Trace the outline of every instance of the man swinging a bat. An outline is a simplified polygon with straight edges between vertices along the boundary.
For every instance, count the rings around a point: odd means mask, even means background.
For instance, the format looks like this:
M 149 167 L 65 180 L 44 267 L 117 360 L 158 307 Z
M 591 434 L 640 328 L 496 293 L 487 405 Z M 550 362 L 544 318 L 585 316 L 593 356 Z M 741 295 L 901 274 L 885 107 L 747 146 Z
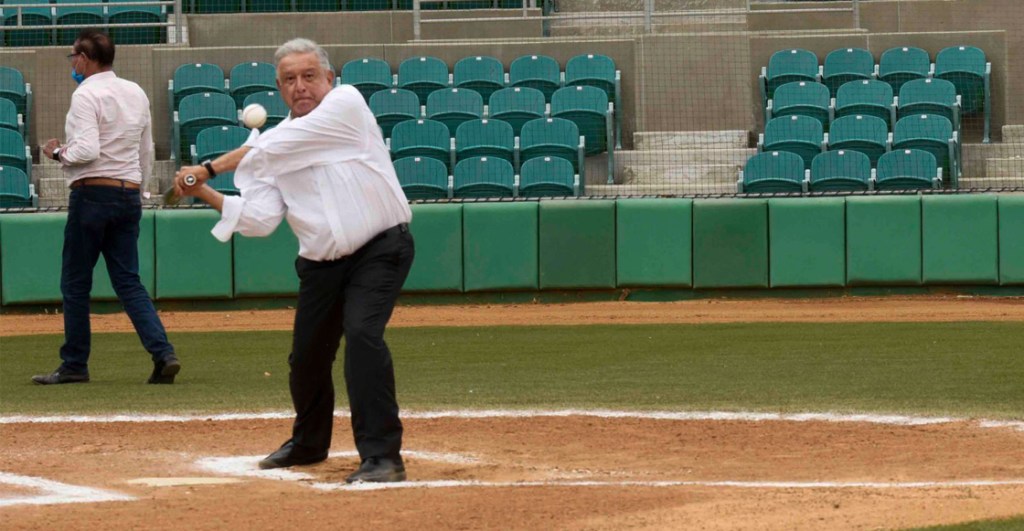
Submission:
M 345 335 L 344 368 L 352 429 L 361 464 L 346 481 L 391 482 L 407 478 L 400 452 L 403 430 L 399 417 L 392 358 L 383 334 L 413 260 L 414 247 L 408 224 L 412 216 L 375 118 L 358 90 L 348 84 L 333 88 L 334 75 L 325 51 L 310 40 L 296 39 L 283 44 L 275 54 L 278 88 L 291 114 L 275 128 L 261 134 L 255 130 L 243 147 L 198 166 L 183 167 L 175 177 L 176 193 L 197 197 L 221 212 L 221 219 L 211 233 L 225 243 L 235 231 L 245 236 L 271 235 L 285 216 L 300 243 L 296 267 L 300 283 L 291 354 L 289 384 L 296 415 L 290 439 L 258 464 L 264 469 L 313 464 L 326 460 L 331 443 L 335 396 L 331 370 L 341 339 Z M 204 183 L 210 178 L 232 170 L 240 197 L 226 197 Z M 186 177 L 194 176 L 197 184 L 188 186 Z

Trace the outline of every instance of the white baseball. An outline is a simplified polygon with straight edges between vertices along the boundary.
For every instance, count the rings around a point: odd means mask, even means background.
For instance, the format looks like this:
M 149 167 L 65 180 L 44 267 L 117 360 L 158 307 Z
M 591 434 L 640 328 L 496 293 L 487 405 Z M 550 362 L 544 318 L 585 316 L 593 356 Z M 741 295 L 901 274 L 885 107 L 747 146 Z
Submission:
M 257 129 L 261 127 L 265 124 L 267 117 L 267 111 L 261 104 L 254 103 L 245 107 L 242 112 L 242 120 L 245 126 L 253 129 Z

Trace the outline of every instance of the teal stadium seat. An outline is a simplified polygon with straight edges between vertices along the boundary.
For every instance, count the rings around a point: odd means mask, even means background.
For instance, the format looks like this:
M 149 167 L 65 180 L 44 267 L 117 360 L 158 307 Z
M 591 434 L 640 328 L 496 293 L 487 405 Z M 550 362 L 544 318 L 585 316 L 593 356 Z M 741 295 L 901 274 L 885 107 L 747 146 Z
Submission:
M 828 136 L 827 148 L 829 151 L 840 150 L 862 153 L 868 157 L 870 166 L 874 166 L 882 155 L 891 150 L 891 137 L 886 123 L 877 117 L 856 115 L 838 118 L 833 124 Z
M 800 193 L 806 191 L 807 179 L 804 161 L 799 155 L 784 151 L 770 151 L 756 154 L 748 159 L 737 183 L 737 193 Z
M 69 46 L 73 45 L 82 27 L 98 27 L 103 25 L 105 21 L 104 8 L 102 0 L 55 0 L 56 6 L 55 11 L 56 15 L 55 20 L 57 25 L 71 25 L 76 27 L 65 29 L 58 29 L 56 45 Z M 81 4 L 86 3 L 95 5 L 85 6 L 62 7 L 60 6 L 68 3 Z
M 546 101 L 543 93 L 536 89 L 525 87 L 514 87 L 496 91 L 490 96 L 488 112 L 490 118 L 505 121 L 511 125 L 516 136 L 520 135 L 523 125 L 527 122 L 545 117 L 546 111 Z
M 503 64 L 495 58 L 483 56 L 461 58 L 455 65 L 453 71 L 454 86 L 458 88 L 471 89 L 479 93 L 485 101 L 489 100 L 491 94 L 504 88 L 505 84 Z
M 273 64 L 258 62 L 247 62 L 235 65 L 231 70 L 228 81 L 229 92 L 239 108 L 244 108 L 243 103 L 249 95 L 258 92 L 272 92 L 277 91 L 276 78 L 276 70 Z
M 767 111 L 767 119 L 770 120 L 775 117 L 798 115 L 810 117 L 820 121 L 824 129 L 828 129 L 832 113 L 829 89 L 819 83 L 801 81 L 784 84 L 776 89 L 774 98 L 768 100 Z
M 762 95 L 762 106 L 766 105 L 768 100 L 774 97 L 775 90 L 786 83 L 802 81 L 813 82 L 818 82 L 820 78 L 820 70 L 817 57 L 814 53 L 803 49 L 789 49 L 776 52 L 771 56 L 767 67 L 763 67 L 759 79 Z
M 566 65 L 565 76 L 565 83 L 566 87 L 583 85 L 596 87 L 605 91 L 609 100 L 612 104 L 615 117 L 616 133 L 616 148 L 621 150 L 621 72 L 616 69 L 614 61 L 609 57 L 598 54 L 585 54 L 570 58 Z
M 422 112 L 418 96 L 413 92 L 403 89 L 390 89 L 376 92 L 370 97 L 369 106 L 381 128 L 384 138 L 390 138 L 395 125 L 402 122 L 421 118 Z
M 0 208 L 19 208 L 32 207 L 37 205 L 38 199 L 35 194 L 34 187 L 31 183 L 27 175 L 20 169 L 13 167 L 0 165 Z
M 942 169 L 938 167 L 935 157 L 930 153 L 925 151 L 912 149 L 898 149 L 884 155 L 880 158 L 876 172 L 876 181 L 874 187 L 877 190 L 937 189 L 941 187 Z
M 515 197 L 515 174 L 512 166 L 507 160 L 489 157 L 473 157 L 460 162 L 455 166 L 454 175 L 454 198 Z
M 840 86 L 848 82 L 873 79 L 874 75 L 874 59 L 869 51 L 859 48 L 839 48 L 826 55 L 823 65 L 822 74 L 822 81 L 829 90 L 831 97 L 835 97 Z
M 266 122 L 260 130 L 265 131 L 274 127 L 286 118 L 290 111 L 286 104 L 278 92 L 274 91 L 256 92 L 246 97 L 242 104 L 243 109 L 250 104 L 257 103 L 263 106 L 267 112 L 267 117 Z
M 17 113 L 22 115 L 24 121 L 27 125 L 29 122 L 28 112 L 31 107 L 32 94 L 31 85 L 26 83 L 22 73 L 18 70 L 14 68 L 4 66 L 0 66 L 0 98 L 10 100 L 15 106 Z
M 934 77 L 953 82 L 961 98 L 962 112 L 966 114 L 984 113 L 983 141 L 987 143 L 990 139 L 991 107 L 989 103 L 991 99 L 991 63 L 987 61 L 984 52 L 978 48 L 970 46 L 956 46 L 943 49 L 936 56 Z
M 957 132 L 953 131 L 951 122 L 944 117 L 936 115 L 917 115 L 904 118 L 897 122 L 893 135 L 893 150 L 904 150 L 909 149 L 925 151 L 933 155 L 939 167 L 944 168 L 944 172 L 954 188 L 958 186 L 959 162 L 959 145 Z
M 364 58 L 347 62 L 342 68 L 340 76 L 340 83 L 348 84 L 354 86 L 363 94 L 364 98 L 368 101 L 374 92 L 392 88 L 395 84 L 390 65 L 384 60 L 372 58 Z
M 242 127 L 222 125 L 203 129 L 197 136 L 195 144 L 191 146 L 192 163 L 196 165 L 206 160 L 212 160 L 243 145 L 249 136 L 250 131 Z M 224 172 L 207 182 L 211 187 L 223 193 L 236 196 L 239 192 L 233 181 L 234 172 Z
M 581 192 L 581 185 L 579 176 L 574 173 L 572 164 L 563 158 L 555 157 L 538 157 L 528 161 L 521 167 L 518 195 L 520 197 L 548 197 L 579 196 Z
M 813 159 L 810 173 L 809 190 L 813 192 L 830 191 L 866 191 L 871 188 L 872 164 L 867 155 L 857 151 L 837 150 L 819 154 Z
M 167 23 L 167 7 L 154 5 L 124 6 L 111 5 L 107 7 L 108 24 L 152 23 Z M 120 27 L 110 27 L 110 34 L 115 43 L 131 45 L 140 44 L 158 44 L 167 42 L 167 27 L 152 26 L 154 27 Z M 146 0 L 123 0 L 127 2 L 138 2 Z
M 931 66 L 929 55 L 925 50 L 914 47 L 899 47 L 889 49 L 882 53 L 879 62 L 878 76 L 880 80 L 890 84 L 897 95 L 901 87 L 905 82 L 915 79 L 923 79 L 929 77 Z
M 169 99 L 172 103 L 172 112 L 179 109 L 181 101 L 186 97 L 194 94 L 207 93 L 220 93 L 227 94 L 225 79 L 222 69 L 217 65 L 205 63 L 196 63 L 192 64 L 185 64 L 178 67 L 168 85 Z
M 0 128 L 0 165 L 11 167 L 18 169 L 31 177 L 31 153 L 22 136 L 18 132 L 5 128 Z
M 771 119 L 767 124 L 764 133 L 758 143 L 758 151 L 782 151 L 794 153 L 802 157 L 805 162 L 805 168 L 809 170 L 814 157 L 824 150 L 824 135 L 821 123 L 816 119 L 798 115 Z
M 394 126 L 390 140 L 390 148 L 393 160 L 409 157 L 426 157 L 433 158 L 445 164 L 447 168 L 453 167 L 454 150 L 451 146 L 451 138 L 448 128 L 443 123 L 427 119 L 403 121 Z
M 550 103 L 553 95 L 562 85 L 560 67 L 557 61 L 550 57 L 541 55 L 530 55 L 517 58 L 511 63 L 509 71 L 509 87 L 527 87 L 539 90 L 544 94 L 546 102 Z
M 524 164 L 531 159 L 541 157 L 559 157 L 565 159 L 573 164 L 573 172 L 583 176 L 585 149 L 585 142 L 576 124 L 571 121 L 559 118 L 543 118 L 527 122 L 523 127 L 520 137 L 520 164 Z
M 54 32 L 49 29 L 5 31 L 4 36 L 6 46 L 18 47 L 16 46 L 29 47 L 48 46 L 54 44 Z M 20 0 L 10 3 L 38 5 L 40 7 L 25 7 L 21 9 L 22 26 L 48 26 L 54 24 L 53 9 L 49 0 Z M 7 7 L 3 9 L 4 25 L 9 26 L 18 26 L 18 8 Z
M 456 132 L 456 158 L 457 162 L 473 157 L 483 157 L 500 158 L 506 160 L 515 166 L 516 153 L 514 133 L 511 125 L 500 120 L 488 119 L 479 119 L 465 122 L 459 126 Z
M 173 121 L 175 146 L 179 149 L 178 161 L 189 160 L 190 146 L 196 142 L 197 136 L 204 128 L 225 125 L 238 125 L 238 112 L 233 99 L 225 94 L 217 93 L 191 94 L 183 99 Z
M 452 197 L 452 184 L 445 164 L 433 158 L 427 157 L 405 157 L 395 161 L 394 166 L 400 184 L 407 198 L 413 200 L 447 199 Z
M 225 13 L 239 13 L 243 11 L 243 0 L 183 0 L 183 4 L 187 2 L 189 13 L 202 14 Z
M 586 154 L 598 154 L 609 150 L 611 139 L 614 135 L 612 111 L 604 91 L 591 86 L 576 86 L 560 89 L 553 95 L 551 105 L 551 116 L 555 118 L 562 118 L 574 122 L 586 139 Z
M 426 107 L 426 116 L 430 119 L 444 123 L 449 129 L 450 135 L 454 136 L 458 126 L 467 121 L 479 119 L 483 116 L 484 106 L 483 99 L 480 94 L 470 89 L 449 88 L 435 91 L 428 96 Z
M 17 112 L 17 109 L 14 103 L 8 99 L 0 98 L 0 128 L 6 128 L 15 131 L 24 137 L 24 125 L 23 116 Z
M 439 58 L 422 56 L 405 59 L 399 66 L 398 77 L 398 87 L 417 93 L 422 105 L 426 105 L 428 97 L 431 93 L 439 89 L 448 88 L 450 79 L 447 64 Z
M 835 118 L 858 115 L 871 116 L 884 120 L 888 128 L 892 128 L 896 121 L 896 112 L 894 95 L 892 86 L 885 82 L 873 80 L 847 82 L 841 86 L 837 93 L 834 112 Z
M 961 107 L 960 98 L 956 93 L 956 88 L 951 82 L 941 79 L 929 79 L 910 80 L 900 88 L 897 104 L 897 119 L 920 114 L 933 114 L 946 117 L 953 125 L 954 130 L 959 131 Z

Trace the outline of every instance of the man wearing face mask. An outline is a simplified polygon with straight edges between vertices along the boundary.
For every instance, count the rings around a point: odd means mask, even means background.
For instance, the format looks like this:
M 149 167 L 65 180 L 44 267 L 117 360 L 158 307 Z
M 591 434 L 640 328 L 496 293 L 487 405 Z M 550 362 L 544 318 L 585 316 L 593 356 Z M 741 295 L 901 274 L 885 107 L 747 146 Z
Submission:
M 63 248 L 61 285 L 66 340 L 60 350 L 62 364 L 52 373 L 33 376 L 32 381 L 42 385 L 89 382 L 88 365 L 91 339 L 89 305 L 94 267 L 102 253 L 114 288 L 154 365 L 148 384 L 171 384 L 181 367 L 151 300 L 140 280 L 137 242 L 140 230 L 141 192 L 151 173 L 152 139 L 149 101 L 144 91 L 135 83 L 118 78 L 112 69 L 115 53 L 114 43 L 104 32 L 84 29 L 78 36 L 68 57 L 71 64 L 71 76 L 78 85 L 73 94 L 65 128 L 67 142 L 62 144 L 56 139 L 47 140 L 41 154 L 61 164 L 71 191 Z

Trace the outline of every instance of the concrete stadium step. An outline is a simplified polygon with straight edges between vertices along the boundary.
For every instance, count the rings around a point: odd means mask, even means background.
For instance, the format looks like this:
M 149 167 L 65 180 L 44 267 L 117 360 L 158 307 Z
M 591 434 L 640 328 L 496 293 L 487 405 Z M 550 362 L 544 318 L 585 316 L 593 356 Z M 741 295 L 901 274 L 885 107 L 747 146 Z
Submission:
M 555 0 L 554 5 L 558 13 L 584 13 L 614 11 L 643 11 L 645 0 Z M 655 7 L 656 11 L 702 10 L 711 9 L 738 9 L 747 7 L 747 0 L 657 0 Z
M 961 154 L 962 158 L 962 169 L 964 177 L 986 177 L 986 163 L 987 159 L 1004 159 L 1024 156 L 1024 144 L 1002 143 L 992 143 L 988 144 L 976 143 L 968 143 L 963 145 Z
M 748 148 L 748 132 L 744 130 L 723 130 L 721 131 L 678 131 L 656 132 L 634 132 L 634 145 L 636 151 L 663 150 L 725 148 Z
M 686 184 L 616 185 L 588 185 L 585 191 L 586 196 L 624 196 L 647 195 L 693 195 L 716 194 L 736 194 L 736 184 L 732 183 L 708 183 Z
M 1024 176 L 1016 178 L 961 178 L 959 181 L 959 189 L 1007 189 L 1011 188 L 1024 189 Z
M 647 33 L 643 24 L 643 18 L 635 19 L 615 19 L 616 23 L 611 25 L 601 24 L 587 24 L 587 22 L 597 22 L 592 19 L 566 22 L 551 20 L 550 35 L 554 37 L 586 37 L 640 36 Z M 706 17 L 694 18 L 691 22 L 676 24 L 664 24 L 659 22 L 664 19 L 657 19 L 652 25 L 652 34 L 709 33 L 746 31 L 747 26 L 745 20 L 711 20 Z
M 986 160 L 986 177 L 992 179 L 1013 179 L 1020 183 L 1016 186 L 1024 186 L 1024 155 L 1012 158 L 990 158 Z
M 734 183 L 738 177 L 739 165 L 731 164 L 690 164 L 686 165 L 655 165 L 627 166 L 618 174 L 619 182 L 625 185 L 653 185 L 670 184 L 677 185 L 723 184 Z
M 1005 125 L 1002 127 L 1003 141 L 1005 143 L 1024 143 L 1024 125 Z
M 697 164 L 729 164 L 742 165 L 756 152 L 756 148 L 729 148 L 723 149 L 710 148 L 706 149 L 689 149 L 629 151 L 616 151 L 615 156 L 616 169 L 631 166 L 654 165 L 663 166 Z

